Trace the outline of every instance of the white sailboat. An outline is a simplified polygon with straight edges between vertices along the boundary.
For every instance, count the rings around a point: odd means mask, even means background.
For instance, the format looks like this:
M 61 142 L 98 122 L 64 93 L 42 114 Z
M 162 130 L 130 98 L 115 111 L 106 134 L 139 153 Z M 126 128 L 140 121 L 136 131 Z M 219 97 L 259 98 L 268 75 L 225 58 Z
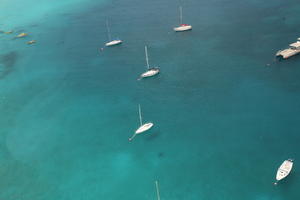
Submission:
M 188 24 L 183 24 L 182 21 L 182 6 L 179 7 L 180 17 L 180 24 L 179 26 L 174 28 L 174 31 L 177 32 L 187 31 L 192 29 L 192 26 Z
M 147 67 L 147 71 L 141 74 L 140 78 L 144 78 L 153 76 L 159 73 L 160 71 L 158 67 L 152 67 L 150 68 L 148 56 L 148 53 L 147 46 L 145 46 L 145 54 Z
M 135 136 L 144 132 L 147 131 L 152 128 L 154 124 L 150 122 L 146 123 L 143 124 L 142 119 L 141 108 L 139 103 L 139 114 L 140 126 L 135 132 L 129 139 L 130 142 Z
M 282 180 L 283 179 L 288 176 L 292 169 L 293 165 L 293 160 L 291 159 L 287 159 L 289 160 L 285 160 L 278 169 L 277 171 L 276 178 L 276 182 L 274 184 L 276 185 L 278 181 Z
M 108 42 L 104 45 L 108 47 L 111 46 L 117 45 L 122 43 L 122 40 L 118 39 L 114 39 L 114 40 L 111 39 L 111 35 L 108 23 L 108 21 L 106 21 L 107 32 L 108 36 Z

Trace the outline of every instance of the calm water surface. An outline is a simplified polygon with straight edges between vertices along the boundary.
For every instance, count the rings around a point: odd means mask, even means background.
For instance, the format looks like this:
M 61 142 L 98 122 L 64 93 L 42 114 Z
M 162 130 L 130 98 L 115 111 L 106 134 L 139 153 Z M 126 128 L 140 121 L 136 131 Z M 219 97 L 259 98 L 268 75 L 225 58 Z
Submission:
M 295 0 L 270 0 L 262 1 L 214 0 L 210 1 L 196 0 L 175 1 L 165 0 L 142 1 L 136 0 L 108 0 L 104 1 L 70 0 L 61 3 L 31 1 L 25 3 L 18 0 L 2 0 L 0 7 L 1 30 L 14 30 L 14 34 L 0 34 L 0 113 L 0 200 L 52 200 L 56 199 L 71 200 L 152 200 L 156 198 L 154 181 L 159 180 L 162 200 L 295 200 L 299 198 L 300 176 L 297 162 L 300 158 L 299 140 L 300 82 L 300 56 L 281 62 L 274 61 L 274 54 L 300 36 L 299 28 L 300 4 Z M 273 186 L 276 170 L 283 160 L 288 158 L 295 158 L 294 172 L 278 186 Z M 148 132 L 135 138 L 130 144 L 128 139 L 138 126 L 138 103 L 142 106 L 144 120 L 154 122 L 155 126 Z M 137 81 L 138 76 L 145 71 L 144 45 L 148 45 L 150 64 L 161 68 L 161 74 L 150 79 Z M 113 36 L 121 38 L 125 42 L 120 46 L 99 51 L 107 39 L 105 24 L 108 18 Z M 175 34 L 171 29 L 178 24 L 178 7 L 183 4 L 184 23 L 193 24 L 193 31 Z M 26 39 L 12 39 L 15 35 L 22 32 L 30 33 Z M 34 46 L 27 46 L 26 42 L 33 39 L 38 40 Z

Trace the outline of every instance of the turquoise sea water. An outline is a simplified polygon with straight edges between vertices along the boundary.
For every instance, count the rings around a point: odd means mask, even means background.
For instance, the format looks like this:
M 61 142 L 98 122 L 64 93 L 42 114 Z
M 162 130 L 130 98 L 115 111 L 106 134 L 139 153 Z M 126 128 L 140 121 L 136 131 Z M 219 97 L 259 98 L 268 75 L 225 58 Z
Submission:
M 294 200 L 299 198 L 300 178 L 298 164 L 299 156 L 300 66 L 300 55 L 282 62 L 274 61 L 274 54 L 300 36 L 299 26 L 300 4 L 295 0 L 269 0 L 265 1 L 217 0 L 208 1 L 198 0 L 173 1 L 167 0 L 140 1 L 136 0 L 108 0 L 104 1 L 70 0 L 59 3 L 45 0 L 40 2 L 32 0 L 27 2 L 2 0 L 0 4 L 0 30 L 15 30 L 12 35 L 0 34 L 0 65 L 1 69 L 0 106 L 1 113 L 0 122 L 0 200 L 51 200 L 55 199 L 74 200 L 127 200 L 156 199 L 154 180 L 159 180 L 161 200 Z M 287 158 L 295 158 L 295 166 L 291 175 L 276 187 L 272 184 L 278 167 Z M 161 74 L 150 79 L 137 81 L 138 76 L 145 70 L 144 44 L 148 45 L 150 64 L 161 67 Z M 129 138 L 138 126 L 138 104 L 141 104 L 145 121 L 152 121 L 155 125 L 150 131 L 128 142 Z M 106 41 L 105 19 L 109 19 L 113 35 L 122 39 L 124 43 L 120 46 L 99 51 Z M 173 33 L 172 28 L 178 24 L 178 7 L 183 4 L 184 22 L 193 24 L 193 31 L 184 33 Z M 20 32 L 29 32 L 29 38 L 11 39 Z M 28 46 L 25 42 L 34 39 L 38 41 L 34 46 Z

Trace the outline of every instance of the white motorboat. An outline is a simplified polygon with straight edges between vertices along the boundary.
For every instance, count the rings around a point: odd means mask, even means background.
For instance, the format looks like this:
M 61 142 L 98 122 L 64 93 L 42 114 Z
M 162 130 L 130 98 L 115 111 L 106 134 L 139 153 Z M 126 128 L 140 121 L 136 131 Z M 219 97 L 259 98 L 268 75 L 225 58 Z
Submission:
M 148 54 L 147 46 L 145 46 L 145 54 L 147 67 L 147 71 L 141 74 L 140 77 L 140 78 L 144 78 L 154 76 L 160 72 L 160 69 L 157 67 L 150 67 L 149 63 Z
M 182 21 L 182 8 L 180 5 L 179 9 L 180 13 L 180 26 L 174 28 L 175 33 L 176 32 L 180 32 L 185 31 L 192 30 L 192 26 L 188 24 L 183 24 Z
M 106 43 L 105 46 L 108 47 L 117 45 L 122 43 L 123 41 L 119 39 L 116 39 L 112 40 L 111 37 L 110 29 L 108 23 L 108 21 L 106 21 L 107 32 L 108 36 L 108 41 L 110 41 Z
M 142 119 L 141 108 L 139 104 L 139 112 L 140 126 L 135 132 L 129 139 L 130 142 L 135 136 L 144 132 L 147 131 L 152 128 L 154 124 L 150 122 L 146 123 L 143 124 Z
M 298 38 L 297 41 L 289 45 L 289 48 L 283 50 L 279 50 L 276 54 L 277 57 L 281 57 L 285 59 L 289 58 L 290 57 L 300 53 L 300 38 Z
M 276 182 L 273 184 L 277 184 L 277 182 L 283 179 L 288 176 L 292 169 L 293 165 L 293 160 L 291 159 L 287 159 L 289 160 L 285 160 L 278 169 L 277 171 L 276 178 Z

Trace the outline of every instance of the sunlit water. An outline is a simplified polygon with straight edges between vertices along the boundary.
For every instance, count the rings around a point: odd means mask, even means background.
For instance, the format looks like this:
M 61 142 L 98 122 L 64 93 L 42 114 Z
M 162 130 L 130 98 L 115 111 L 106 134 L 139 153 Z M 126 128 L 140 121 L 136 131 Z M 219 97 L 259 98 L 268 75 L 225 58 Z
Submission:
M 178 2 L 166 0 L 141 1 L 137 0 L 91 1 L 87 0 L 49 1 L 37 1 L 1 0 L 0 5 L 0 30 L 13 30 L 13 34 L 0 34 L 0 110 L 0 200 L 52 200 L 56 199 L 73 200 L 136 200 L 156 198 L 154 181 L 159 180 L 161 200 L 241 200 L 296 200 L 299 196 L 300 179 L 297 160 L 299 160 L 300 60 L 298 56 L 282 62 L 274 61 L 274 54 L 300 37 L 299 22 L 300 4 L 295 0 L 240 1 L 236 0 L 219 0 L 207 1 L 187 0 L 182 3 L 184 22 L 194 25 L 192 32 L 174 33 L 171 29 L 178 24 Z M 273 183 L 278 166 L 287 158 L 295 158 L 295 166 L 292 174 L 284 181 L 275 187 Z M 151 121 L 156 125 L 148 132 L 138 136 L 130 143 L 128 139 L 139 125 L 137 105 L 141 103 L 144 121 Z M 148 45 L 150 64 L 162 68 L 158 76 L 144 80 L 136 81 L 140 74 L 145 71 L 144 46 Z M 100 50 L 107 41 L 105 22 L 108 18 L 113 37 L 120 37 L 124 42 L 121 46 Z M 12 39 L 21 32 L 29 33 L 28 38 Z M 36 44 L 30 46 L 25 43 L 30 40 L 37 40 Z

